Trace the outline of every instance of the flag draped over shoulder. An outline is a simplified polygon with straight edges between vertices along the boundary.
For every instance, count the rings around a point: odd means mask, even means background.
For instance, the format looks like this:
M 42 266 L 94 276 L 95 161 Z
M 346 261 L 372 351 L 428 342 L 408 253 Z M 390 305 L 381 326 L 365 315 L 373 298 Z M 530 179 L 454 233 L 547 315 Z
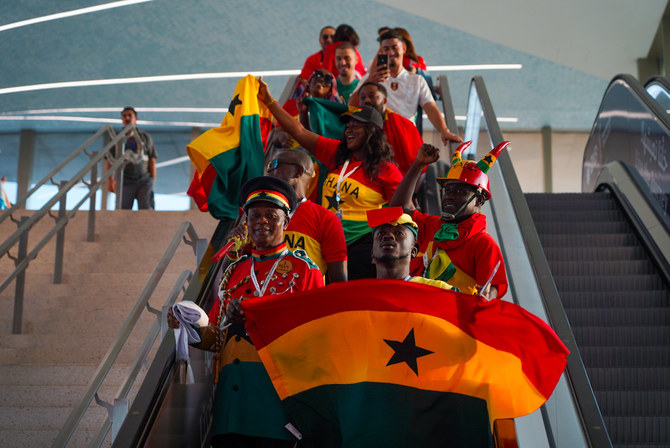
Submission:
M 238 82 L 227 112 L 220 126 L 207 131 L 187 145 L 187 154 L 198 171 L 187 193 L 192 196 L 201 210 L 208 210 L 216 219 L 235 219 L 238 215 L 238 193 L 241 185 L 249 179 L 263 175 L 264 166 L 264 144 L 271 126 L 271 115 L 266 106 L 257 99 L 259 82 L 253 75 L 247 75 Z
M 306 446 L 490 446 L 489 420 L 519 417 L 535 411 L 548 399 L 565 367 L 568 351 L 550 327 L 538 318 L 517 305 L 499 300 L 487 301 L 482 298 L 420 284 L 393 280 L 361 280 L 335 284 L 316 290 L 243 302 L 247 330 L 257 349 L 276 390 L 299 431 L 303 433 Z

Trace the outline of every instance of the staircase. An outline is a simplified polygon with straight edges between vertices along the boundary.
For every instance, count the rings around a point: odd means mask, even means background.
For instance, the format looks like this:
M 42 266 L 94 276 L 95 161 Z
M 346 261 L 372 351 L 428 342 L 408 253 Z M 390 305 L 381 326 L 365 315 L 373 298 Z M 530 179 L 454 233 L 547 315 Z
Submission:
M 670 293 L 627 220 L 609 193 L 587 194 L 526 194 L 527 200 L 560 296 L 568 317 L 613 445 L 617 447 L 658 447 L 670 445 Z
M 22 334 L 11 335 L 14 304 L 14 283 L 0 294 L 0 301 L 6 310 L 0 316 L 0 443 L 3 447 L 50 446 L 75 405 L 79 402 L 98 366 L 118 333 L 181 222 L 192 222 L 200 238 L 210 238 L 218 222 L 208 214 L 197 211 L 175 212 L 132 211 L 97 211 L 95 242 L 86 242 L 87 213 L 79 212 L 66 228 L 65 251 L 62 284 L 52 284 L 55 249 L 54 238 L 27 269 Z M 153 321 L 153 314 L 144 312 L 99 394 L 104 401 L 112 401 Z M 150 301 L 151 307 L 160 308 L 182 270 L 195 270 L 195 256 L 191 247 L 181 244 Z M 68 446 L 85 446 L 94 437 L 107 415 L 105 409 L 93 403 Z M 29 251 L 53 225 L 53 221 L 47 218 L 30 231 Z M 4 256 L 0 261 L 0 278 L 4 279 L 15 267 L 12 261 Z M 0 242 L 17 230 L 13 223 L 6 221 L 0 227 Z M 16 254 L 16 247 L 9 252 Z

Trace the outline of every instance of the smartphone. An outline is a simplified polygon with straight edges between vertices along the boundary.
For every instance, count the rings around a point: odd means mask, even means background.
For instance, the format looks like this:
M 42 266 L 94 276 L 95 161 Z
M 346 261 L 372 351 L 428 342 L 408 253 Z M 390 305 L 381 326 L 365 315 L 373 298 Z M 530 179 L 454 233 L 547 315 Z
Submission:
M 377 57 L 377 66 L 385 65 L 388 69 L 388 55 L 386 54 L 378 54 Z

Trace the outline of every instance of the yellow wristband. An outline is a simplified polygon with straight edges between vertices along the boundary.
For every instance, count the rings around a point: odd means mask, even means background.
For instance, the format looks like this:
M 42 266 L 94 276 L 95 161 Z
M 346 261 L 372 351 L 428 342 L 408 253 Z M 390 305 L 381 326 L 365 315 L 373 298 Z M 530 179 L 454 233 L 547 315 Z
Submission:
M 276 102 L 277 100 L 273 98 L 272 101 L 271 101 L 268 103 L 266 103 L 266 107 L 268 107 L 272 104 Z

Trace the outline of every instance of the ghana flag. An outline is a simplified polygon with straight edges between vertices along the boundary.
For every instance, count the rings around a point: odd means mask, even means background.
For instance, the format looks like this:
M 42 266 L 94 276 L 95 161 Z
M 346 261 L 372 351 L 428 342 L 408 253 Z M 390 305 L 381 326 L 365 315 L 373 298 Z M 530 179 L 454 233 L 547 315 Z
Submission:
M 392 280 L 358 280 L 334 284 L 317 290 L 243 302 L 247 330 L 256 347 L 277 392 L 297 428 L 303 435 L 304 446 L 490 446 L 490 420 L 519 417 L 535 411 L 548 399 L 565 367 L 568 351 L 549 326 L 517 305 L 499 300 L 487 301 L 482 298 L 415 283 Z
M 238 82 L 227 112 L 220 127 L 210 129 L 187 145 L 187 153 L 198 171 L 188 191 L 202 211 L 208 209 L 216 219 L 235 219 L 238 215 L 238 189 L 249 179 L 263 175 L 264 168 L 264 144 L 271 125 L 271 113 L 257 98 L 259 82 L 253 75 L 247 75 Z M 206 206 L 203 198 L 207 199 Z
M 345 127 L 345 123 L 340 120 L 340 116 L 345 113 L 351 113 L 359 108 L 329 100 L 318 98 L 307 97 L 302 100 L 309 107 L 311 130 L 317 134 L 325 137 L 339 140 L 342 139 Z

